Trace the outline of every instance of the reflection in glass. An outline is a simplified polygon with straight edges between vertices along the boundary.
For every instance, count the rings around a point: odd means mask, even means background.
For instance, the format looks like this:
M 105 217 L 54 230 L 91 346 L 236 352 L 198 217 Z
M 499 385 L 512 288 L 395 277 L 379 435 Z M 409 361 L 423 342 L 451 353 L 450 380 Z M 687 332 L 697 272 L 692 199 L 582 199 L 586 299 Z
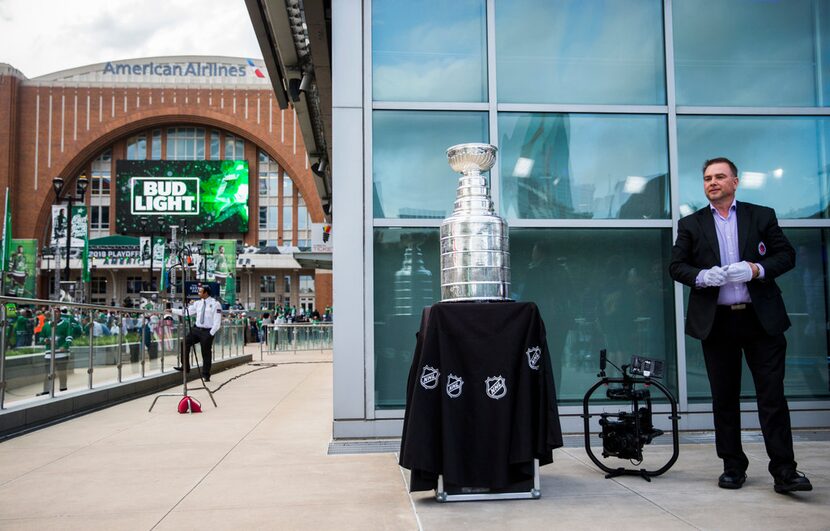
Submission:
M 827 104 L 828 88 L 826 81 L 828 73 L 827 44 L 830 32 L 826 0 L 759 1 L 755 0 L 698 0 L 673 2 L 673 28 L 675 59 L 675 74 L 678 105 L 755 106 L 810 106 Z
M 374 230 L 374 307 L 375 401 L 377 409 L 402 409 L 405 404 L 406 381 L 416 343 L 416 333 L 419 329 L 422 309 L 440 300 L 440 282 L 432 272 L 439 270 L 439 229 L 415 229 L 379 228 Z
M 678 161 L 680 188 L 680 215 L 687 215 L 706 205 L 707 201 L 703 192 L 702 165 L 705 160 L 719 156 L 726 156 L 735 162 L 739 171 L 740 184 L 736 195 L 738 200 L 774 207 L 779 218 L 828 218 L 828 182 L 827 175 L 830 119 L 815 117 L 748 117 L 683 116 L 678 118 Z
M 663 37 L 663 11 L 661 2 L 648 0 L 623 1 L 613 0 L 511 0 L 496 2 L 496 49 L 498 98 L 500 102 L 521 103 L 631 104 L 665 104 Z
M 827 268 L 830 229 L 784 229 L 785 234 L 796 250 L 796 268 L 777 278 L 792 326 L 785 333 L 787 348 L 785 376 L 785 393 L 788 398 L 809 399 L 827 398 L 830 394 L 828 386 L 828 319 L 825 301 L 830 285 Z M 686 335 L 688 396 L 690 401 L 711 401 L 711 395 L 700 341 Z M 745 361 L 743 367 L 741 397 L 747 399 L 755 399 L 755 387 Z M 684 286 L 684 299 L 687 304 L 689 288 Z
M 414 2 L 407 0 L 383 0 L 372 3 L 372 65 L 373 99 L 379 101 L 455 101 L 481 102 L 486 100 L 487 73 L 486 68 L 486 17 L 484 0 L 455 0 L 448 2 L 433 0 Z
M 667 135 L 665 116 L 646 115 L 599 115 L 548 113 L 499 113 L 502 215 L 509 218 L 577 218 L 665 219 L 669 217 Z
M 486 142 L 488 136 L 487 113 L 471 112 L 416 111 L 374 111 L 373 116 L 373 196 L 374 218 L 421 218 L 444 219 L 452 210 L 458 178 L 446 163 L 446 149 L 458 143 Z
M 619 366 L 636 354 L 665 361 L 666 366 L 664 382 L 676 395 L 677 387 L 673 284 L 667 273 L 672 231 L 665 229 L 514 229 L 510 230 L 514 299 L 535 302 L 539 308 L 547 330 L 547 336 L 559 401 L 581 401 L 585 392 L 596 380 L 599 350 L 606 347 L 610 360 Z

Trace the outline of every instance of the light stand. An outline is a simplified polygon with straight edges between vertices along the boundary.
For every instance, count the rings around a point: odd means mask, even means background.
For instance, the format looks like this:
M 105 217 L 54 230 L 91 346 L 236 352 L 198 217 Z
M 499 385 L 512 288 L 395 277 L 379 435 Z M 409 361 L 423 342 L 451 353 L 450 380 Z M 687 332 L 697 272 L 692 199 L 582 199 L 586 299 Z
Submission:
M 198 364 L 198 358 L 195 354 L 194 344 L 185 353 L 185 339 L 189 333 L 189 307 L 187 299 L 187 291 L 182 289 L 181 297 L 182 309 L 179 343 L 181 357 L 180 361 L 182 369 L 182 394 L 160 394 L 155 397 L 148 411 L 151 412 L 157 401 L 160 397 L 165 396 L 181 397 L 181 400 L 189 399 L 188 392 L 187 369 L 189 360 L 185 356 L 190 356 L 192 350 L 197 371 L 202 382 L 202 387 L 193 387 L 192 390 L 204 389 L 208 394 L 215 408 L 218 407 L 211 390 L 207 387 Z M 189 247 L 185 244 L 181 244 L 175 240 L 175 232 L 172 236 L 171 246 L 171 254 L 177 255 L 177 263 L 171 267 L 171 272 L 178 266 L 184 271 L 187 263 L 187 256 L 190 252 Z

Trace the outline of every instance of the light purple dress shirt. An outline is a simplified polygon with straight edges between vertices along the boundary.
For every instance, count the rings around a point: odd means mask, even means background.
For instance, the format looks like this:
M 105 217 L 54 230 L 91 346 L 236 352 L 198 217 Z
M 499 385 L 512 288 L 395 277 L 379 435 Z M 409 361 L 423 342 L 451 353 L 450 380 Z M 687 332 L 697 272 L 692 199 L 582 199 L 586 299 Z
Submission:
M 720 262 L 722 267 L 726 265 L 741 262 L 739 257 L 736 204 L 734 199 L 725 219 L 713 205 L 709 204 L 714 219 L 720 254 Z M 719 305 L 729 305 L 752 302 L 746 283 L 733 282 L 728 282 L 720 287 L 717 303 Z M 702 270 L 696 278 L 696 284 L 698 288 L 704 287 L 703 277 L 705 270 Z M 764 268 L 758 264 L 759 270 L 759 278 L 764 278 Z

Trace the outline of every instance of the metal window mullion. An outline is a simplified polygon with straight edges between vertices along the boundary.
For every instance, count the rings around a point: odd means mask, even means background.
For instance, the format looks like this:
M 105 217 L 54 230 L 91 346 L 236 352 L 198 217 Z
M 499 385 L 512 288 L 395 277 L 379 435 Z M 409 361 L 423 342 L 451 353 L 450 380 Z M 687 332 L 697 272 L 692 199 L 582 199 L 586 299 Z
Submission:
M 830 116 L 830 108 L 812 107 L 729 107 L 707 106 L 676 106 L 676 113 L 679 115 L 713 115 L 717 116 L 724 115 L 747 116 Z
M 664 0 L 664 41 L 666 88 L 666 98 L 668 110 L 667 121 L 669 168 L 670 202 L 672 229 L 672 242 L 677 238 L 677 224 L 679 220 L 680 189 L 678 155 L 677 109 L 676 100 L 676 84 L 673 41 L 673 21 L 672 0 Z M 681 411 L 685 411 L 688 405 L 687 354 L 685 346 L 685 330 L 683 290 L 682 285 L 676 282 L 672 282 L 674 293 L 674 307 L 678 394 L 677 399 L 678 407 Z
M 671 219 L 651 220 L 625 219 L 525 219 L 511 218 L 507 220 L 508 224 L 511 228 L 585 228 L 590 229 L 594 228 L 599 229 L 603 228 L 618 229 L 639 228 L 664 229 L 673 227 Z
M 665 229 L 673 227 L 671 219 L 573 219 L 569 218 L 551 219 L 530 219 L 510 218 L 506 220 L 511 228 L 610 228 L 614 229 L 637 228 Z M 425 219 L 401 218 L 380 218 L 372 220 L 372 226 L 376 228 L 439 228 L 443 220 L 435 218 Z
M 830 228 L 830 219 L 779 219 L 779 225 L 783 228 Z
M 375 373 L 374 308 L 373 299 L 375 287 L 373 282 L 374 264 L 373 234 L 374 230 L 373 221 L 374 216 L 372 195 L 373 187 L 373 118 L 372 114 L 374 109 L 393 108 L 382 105 L 375 107 L 373 101 L 372 20 L 372 2 L 367 0 L 364 4 L 363 23 L 363 59 L 364 69 L 363 86 L 364 148 L 363 167 L 363 203 L 364 221 L 363 225 L 364 283 L 363 321 L 364 325 L 363 337 L 364 357 L 364 414 L 366 420 L 374 420 L 376 407 L 375 398 Z M 398 108 L 416 108 L 400 102 Z
M 487 102 L 425 102 L 421 101 L 415 102 L 370 101 L 367 106 L 373 110 L 411 110 L 434 111 L 487 111 L 490 107 Z
M 501 103 L 497 105 L 498 111 L 509 112 L 559 113 L 582 114 L 665 114 L 669 111 L 667 105 L 616 105 L 572 104 L 547 104 Z
M 487 0 L 485 13 L 486 21 L 487 78 L 488 108 L 488 135 L 490 144 L 499 146 L 496 70 L 496 55 L 495 0 Z M 500 212 L 500 164 L 496 163 L 489 172 L 491 202 L 496 212 Z

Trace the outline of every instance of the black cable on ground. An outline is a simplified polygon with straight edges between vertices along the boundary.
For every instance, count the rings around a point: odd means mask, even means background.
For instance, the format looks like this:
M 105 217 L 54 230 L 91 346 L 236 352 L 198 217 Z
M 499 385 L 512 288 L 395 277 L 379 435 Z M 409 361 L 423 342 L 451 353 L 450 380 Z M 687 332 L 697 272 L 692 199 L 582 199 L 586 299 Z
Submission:
M 214 389 L 211 390 L 212 393 L 216 393 L 226 385 L 231 382 L 242 377 L 264 369 L 273 368 L 283 365 L 308 364 L 331 363 L 331 361 L 305 361 L 303 362 L 283 362 L 279 363 L 275 362 L 251 362 L 247 365 L 256 367 L 256 368 L 234 376 L 221 384 Z

